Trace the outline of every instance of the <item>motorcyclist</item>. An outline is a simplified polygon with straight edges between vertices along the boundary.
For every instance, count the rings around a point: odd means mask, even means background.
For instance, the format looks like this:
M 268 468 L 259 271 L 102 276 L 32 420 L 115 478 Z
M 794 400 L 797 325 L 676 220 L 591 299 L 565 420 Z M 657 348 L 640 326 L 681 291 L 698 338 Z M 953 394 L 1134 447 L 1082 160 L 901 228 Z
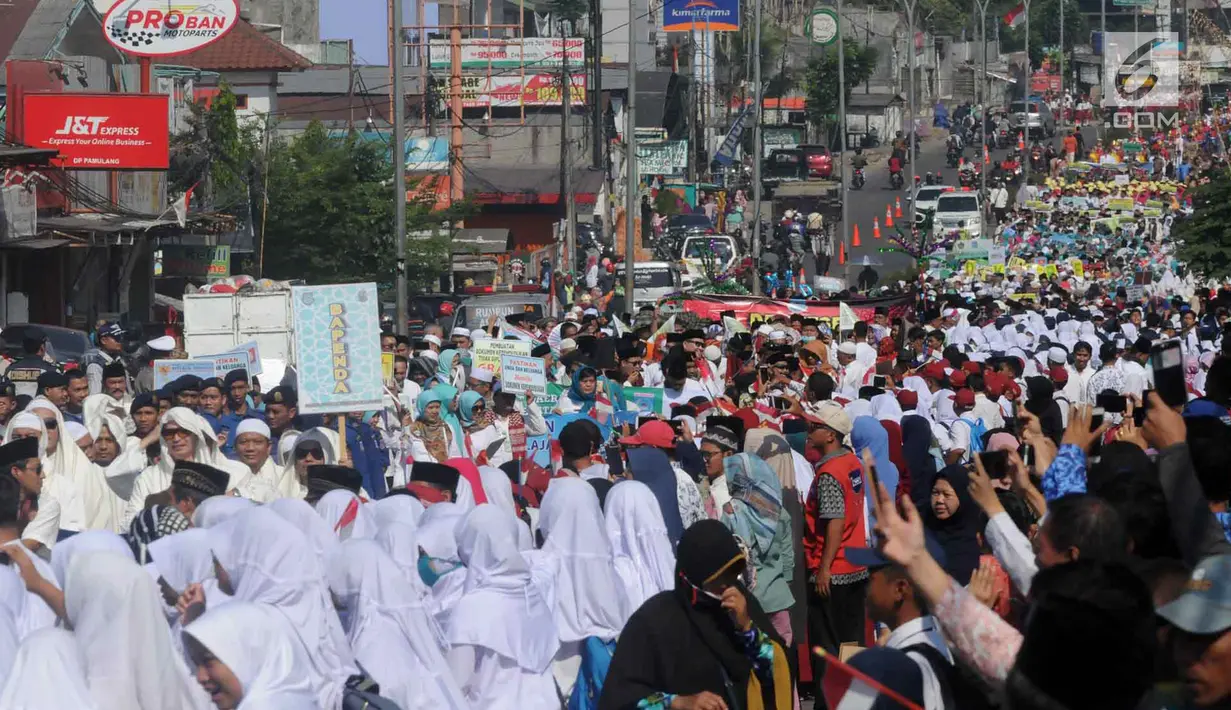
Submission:
M 933 175 L 930 171 L 925 174 L 924 181 L 925 185 L 930 186 L 936 185 L 935 184 Z
M 851 167 L 854 169 L 861 170 L 867 167 L 868 162 L 866 157 L 862 153 L 862 148 L 854 148 L 854 154 L 851 159 Z
M 888 162 L 888 168 L 891 178 L 895 175 L 900 175 L 903 169 L 902 164 L 902 159 L 896 151 L 890 158 Z
M 964 146 L 963 140 L 960 134 L 955 132 L 949 135 L 947 141 L 947 150 L 959 153 L 963 152 Z

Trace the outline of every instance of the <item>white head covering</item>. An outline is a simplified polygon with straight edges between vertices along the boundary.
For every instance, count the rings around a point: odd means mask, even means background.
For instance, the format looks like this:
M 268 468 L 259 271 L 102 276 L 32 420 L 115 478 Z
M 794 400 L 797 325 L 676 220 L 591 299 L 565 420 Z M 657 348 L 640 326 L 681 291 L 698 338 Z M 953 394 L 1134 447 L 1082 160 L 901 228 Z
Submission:
M 375 541 L 352 538 L 341 543 L 329 562 L 330 586 L 341 605 L 348 611 L 347 637 L 358 661 L 380 686 L 382 694 L 405 708 L 448 708 L 467 710 L 468 706 L 443 656 L 438 629 L 403 571 Z
M 92 527 L 110 528 L 114 523 L 112 515 L 116 508 L 115 494 L 109 487 L 104 476 L 95 475 L 93 465 L 82 450 L 70 441 L 61 411 L 49 400 L 40 396 L 32 400 L 25 409 L 38 420 L 43 433 L 40 439 L 42 461 L 46 478 L 44 486 L 46 492 L 50 478 L 62 477 L 71 493 L 61 497 L 60 528 L 70 530 L 79 530 Z M 42 421 L 48 412 L 56 419 L 60 435 L 56 449 L 51 455 L 47 454 L 48 436 Z M 6 434 L 6 440 L 15 428 L 32 428 L 27 423 L 17 426 L 18 417 L 14 417 Z M 36 414 L 35 409 L 46 413 Z M 37 527 L 35 522 L 30 527 Z
M 420 521 L 416 536 L 418 546 L 428 556 L 440 561 L 459 562 L 458 544 L 455 532 L 466 511 L 455 503 L 441 502 L 428 507 Z M 447 628 L 450 613 L 462 594 L 466 575 L 464 570 L 459 569 L 446 573 L 440 577 L 431 588 L 431 596 L 428 601 L 428 607 L 442 628 Z
M 332 490 L 324 495 L 315 506 L 316 511 L 340 540 L 355 538 L 370 539 L 376 535 L 376 524 L 367 508 L 355 494 L 347 490 Z
M 559 560 L 559 574 L 556 580 L 556 622 L 562 642 L 580 641 L 592 635 L 604 640 L 615 639 L 631 612 L 619 578 L 614 569 L 611 546 L 603 526 L 602 512 L 594 488 L 581 478 L 559 478 L 553 480 L 541 502 L 539 520 L 539 527 L 545 539 L 542 552 Z
M 235 430 L 234 436 L 238 441 L 238 437 L 247 433 L 256 433 L 267 439 L 271 439 L 271 429 L 264 421 L 254 418 L 247 418 L 242 420 Z
M 57 615 L 40 596 L 27 590 L 15 566 L 0 571 L 0 604 L 12 613 L 16 626 L 19 639 L 24 639 L 36 631 L 54 626 L 58 621 Z M 61 588 L 50 565 L 41 558 L 30 553 L 20 541 L 14 541 L 2 547 L 8 555 L 25 555 L 34 565 L 39 574 L 56 587 Z
M 395 520 L 405 521 L 416 528 L 426 508 L 417 498 L 409 495 L 397 494 L 387 496 L 377 501 L 368 503 L 366 507 L 378 529 Z
M 74 421 L 65 421 L 65 430 L 69 436 L 67 437 L 75 443 L 79 440 L 88 436 L 92 437 L 90 432 L 85 425 Z
M 304 650 L 288 620 L 269 606 L 238 601 L 234 601 L 208 608 L 205 614 L 185 628 L 184 634 L 192 637 L 229 668 L 241 685 L 243 696 L 236 710 L 314 710 L 318 708 L 310 677 L 304 670 L 310 663 Z
M 158 592 L 151 577 L 128 555 L 97 551 L 74 556 L 69 567 L 65 589 L 65 611 L 85 663 L 86 679 L 91 695 L 100 710 L 155 710 L 171 708 L 203 708 L 207 706 L 203 693 L 178 658 L 164 617 Z
M 193 514 L 193 525 L 199 528 L 210 528 L 256 505 L 252 500 L 237 496 L 220 495 L 208 498 L 197 507 Z
M 871 415 L 879 420 L 888 420 L 900 423 L 903 413 L 899 403 L 893 394 L 885 393 L 871 398 Z
M 153 564 L 162 578 L 175 590 L 182 591 L 190 584 L 202 582 L 214 578 L 213 552 L 210 546 L 211 535 L 207 530 L 200 528 L 192 528 L 159 538 L 148 544 L 148 551 Z
M 312 666 L 313 686 L 322 707 L 338 707 L 347 678 L 359 673 L 323 580 L 323 571 L 310 544 L 296 528 L 276 513 L 262 506 L 257 506 L 240 513 L 210 529 L 215 556 L 230 578 L 236 600 L 271 604 L 287 617 L 306 648 Z
M 125 540 L 113 532 L 104 530 L 86 530 L 64 540 L 53 549 L 50 563 L 57 582 L 61 589 L 65 588 L 66 580 L 73 559 L 83 553 L 104 551 L 113 552 L 133 558 L 132 549 Z
M 512 490 L 512 483 L 508 476 L 503 470 L 490 466 L 480 466 L 479 470 L 482 486 L 487 497 L 487 502 L 497 505 L 519 521 L 518 536 L 519 549 L 524 552 L 534 548 L 532 532 L 524 520 L 517 517 L 518 513 Z
M 279 495 L 283 497 L 293 497 L 302 499 L 306 496 L 307 490 L 305 485 L 299 482 L 296 472 L 294 450 L 311 442 L 315 442 L 321 446 L 325 465 L 336 465 L 338 461 L 339 441 L 337 432 L 331 429 L 323 427 L 315 427 L 300 434 L 295 441 L 293 449 L 282 456 L 283 470 L 277 487 Z
M 535 673 L 546 673 L 560 645 L 552 612 L 532 578 L 529 564 L 517 548 L 515 519 L 494 505 L 483 504 L 467 514 L 457 531 L 458 552 L 466 566 L 465 593 L 458 602 L 447 629 L 447 637 L 451 646 L 467 645 L 485 648 L 503 657 L 505 662 Z M 590 487 L 578 479 L 579 484 Z
M 301 534 L 305 535 L 317 558 L 322 575 L 324 574 L 329 560 L 339 543 L 338 539 L 325 521 L 306 501 L 295 498 L 281 498 L 264 505 L 298 529 Z
M 71 632 L 57 628 L 46 628 L 33 633 L 24 640 L 18 649 L 7 680 L 0 691 L 0 706 L 9 710 L 49 710 L 55 708 L 73 708 L 77 710 L 96 710 L 100 707 L 95 702 L 86 683 L 84 658 Z
M 635 609 L 651 596 L 674 587 L 675 559 L 661 510 L 650 488 L 639 481 L 625 480 L 614 486 L 605 499 L 605 527 L 614 554 L 615 568 L 623 582 L 630 608 Z

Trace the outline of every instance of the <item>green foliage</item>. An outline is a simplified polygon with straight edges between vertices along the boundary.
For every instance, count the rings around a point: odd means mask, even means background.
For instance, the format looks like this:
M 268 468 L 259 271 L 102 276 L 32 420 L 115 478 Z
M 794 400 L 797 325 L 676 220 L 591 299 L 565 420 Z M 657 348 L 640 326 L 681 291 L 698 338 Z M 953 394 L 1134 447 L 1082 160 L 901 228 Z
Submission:
M 1070 58 L 1075 45 L 1089 43 L 1090 25 L 1079 4 L 1074 0 L 1032 0 L 1029 7 L 1030 25 L 1030 57 L 1032 67 L 1037 70 L 1046 56 L 1045 49 L 1059 47 L 1061 7 L 1063 3 L 1064 17 L 1064 49 Z M 1001 27 L 1002 52 L 1023 51 L 1025 39 L 1025 23 L 1015 28 Z M 989 26 L 996 22 L 1017 3 L 1009 4 L 993 18 L 993 10 L 989 6 L 988 17 Z M 989 30 L 989 37 L 993 36 Z M 1069 59 L 1066 64 L 1071 65 Z
M 734 96 L 746 90 L 750 92 L 752 79 L 750 56 L 753 29 L 751 19 L 746 16 L 740 30 L 732 34 L 716 33 L 723 36 L 716 46 L 717 65 L 721 67 L 716 76 L 717 90 L 723 95 Z M 784 66 L 784 51 L 789 35 L 785 30 L 768 22 L 762 22 L 760 53 L 764 97 L 779 98 L 795 85 L 795 78 L 790 70 Z
M 806 109 L 809 122 L 833 130 L 837 124 L 839 108 L 838 56 L 837 45 L 833 44 L 819 51 L 810 59 L 803 80 L 803 87 L 806 98 Z M 845 84 L 842 88 L 848 101 L 854 87 L 866 81 L 874 72 L 877 62 L 876 48 L 846 41 L 843 46 L 845 57 L 844 74 Z
M 170 144 L 169 194 L 181 194 L 195 185 L 201 186 L 195 192 L 206 207 L 219 211 L 230 212 L 242 218 L 247 218 L 248 189 L 253 157 L 259 144 L 257 127 L 241 128 L 236 117 L 236 96 L 224 81 L 208 106 L 202 101 L 193 103 L 187 121 L 190 130 L 173 137 Z
M 654 210 L 665 217 L 674 215 L 680 212 L 678 195 L 673 191 L 664 189 L 659 191 L 654 200 Z
M 1210 279 L 1221 280 L 1231 277 L 1231 174 L 1225 173 L 1196 189 L 1193 195 L 1194 213 L 1191 217 L 1175 221 L 1171 235 L 1180 244 L 1175 257 L 1186 264 L 1197 276 Z

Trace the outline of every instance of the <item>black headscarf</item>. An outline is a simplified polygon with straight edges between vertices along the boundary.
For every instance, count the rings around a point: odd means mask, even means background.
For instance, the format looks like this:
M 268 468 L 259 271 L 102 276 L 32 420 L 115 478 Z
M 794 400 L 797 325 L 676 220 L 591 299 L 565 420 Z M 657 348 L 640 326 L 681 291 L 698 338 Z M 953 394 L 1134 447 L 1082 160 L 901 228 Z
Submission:
M 930 450 L 933 437 L 931 427 L 927 420 L 920 415 L 908 414 L 902 418 L 900 424 L 902 431 L 903 451 L 910 477 L 911 487 L 909 494 L 915 505 L 920 508 L 927 507 L 932 484 L 937 476 L 936 461 Z
M 944 520 L 937 518 L 929 502 L 924 519 L 926 527 L 931 531 L 944 550 L 946 558 L 944 568 L 954 579 L 964 586 L 969 583 L 973 571 L 978 567 L 981 550 L 976 537 L 982 526 L 984 515 L 968 492 L 969 476 L 964 464 L 952 464 L 939 471 L 934 480 L 947 480 L 955 490 L 959 503 L 957 511 Z
M 677 480 L 669 459 L 663 451 L 652 447 L 639 447 L 627 450 L 628 472 L 632 479 L 646 484 L 651 490 L 659 504 L 671 543 L 676 545 L 684 532 L 677 491 Z
M 1024 405 L 1027 410 L 1039 418 L 1040 424 L 1043 434 L 1058 444 L 1063 434 L 1063 419 L 1059 404 L 1054 399 L 1054 387 L 1050 379 L 1040 376 L 1026 377 L 1026 397 Z
M 639 701 L 657 693 L 692 695 L 706 690 L 724 698 L 729 708 L 744 708 L 752 665 L 739 644 L 736 627 L 719 601 L 698 591 L 706 582 L 729 570 L 742 568 L 748 562 L 731 532 L 718 520 L 702 520 L 686 529 L 678 545 L 674 589 L 650 597 L 631 617 L 622 632 L 603 687 L 598 710 L 623 710 L 636 707 Z M 754 626 L 775 641 L 781 649 L 787 648 L 750 592 L 743 590 Z M 762 683 L 762 694 L 767 710 L 775 708 L 773 683 Z

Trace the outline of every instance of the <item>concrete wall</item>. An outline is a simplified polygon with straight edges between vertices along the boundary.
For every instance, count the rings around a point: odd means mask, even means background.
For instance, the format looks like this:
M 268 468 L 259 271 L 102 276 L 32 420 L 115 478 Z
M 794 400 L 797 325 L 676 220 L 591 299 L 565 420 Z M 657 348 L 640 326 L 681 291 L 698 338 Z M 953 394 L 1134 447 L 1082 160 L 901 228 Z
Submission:
M 468 120 L 463 130 L 464 148 L 464 160 L 471 168 L 481 163 L 493 165 L 558 165 L 560 160 L 561 124 L 559 115 L 527 116 L 525 127 L 515 120 L 493 121 L 489 129 L 484 122 Z M 589 122 L 586 116 L 574 114 L 570 122 L 570 134 L 573 153 L 578 157 L 590 155 Z M 438 126 L 438 132 L 448 128 Z
M 627 65 L 629 57 L 628 25 L 629 19 L 629 2 L 625 0 L 601 0 L 601 9 L 603 32 L 602 62 Z M 661 10 L 650 12 L 649 0 L 635 0 L 636 6 L 635 20 L 637 37 L 636 57 L 638 69 L 652 70 L 656 67 L 655 48 L 664 33 L 656 29 Z M 655 7 L 661 7 L 656 2 Z
M 241 15 L 257 26 L 281 26 L 280 41 L 288 45 L 305 45 L 318 43 L 320 39 L 319 30 L 319 0 L 240 0 Z

